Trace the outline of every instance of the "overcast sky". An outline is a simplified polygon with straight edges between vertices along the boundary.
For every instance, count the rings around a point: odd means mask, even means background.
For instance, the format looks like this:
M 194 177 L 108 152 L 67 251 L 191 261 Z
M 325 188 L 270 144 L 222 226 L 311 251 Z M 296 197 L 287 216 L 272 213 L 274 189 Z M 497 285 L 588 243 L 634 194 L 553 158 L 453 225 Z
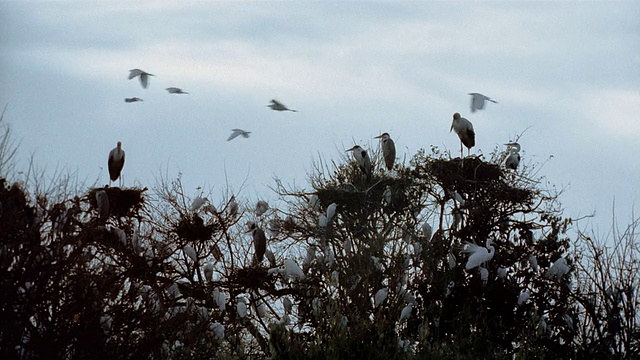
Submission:
M 459 139 L 449 131 L 454 111 L 472 121 L 476 131 L 476 153 L 489 153 L 528 128 L 520 140 L 524 162 L 544 164 L 540 171 L 552 185 L 565 190 L 560 199 L 568 216 L 577 217 L 596 211 L 592 224 L 603 233 L 610 222 L 613 201 L 621 224 L 626 224 L 640 196 L 640 2 L 370 2 L 248 2 L 122 1 L 118 2 L 0 1 L 0 105 L 9 104 L 5 116 L 20 141 L 19 168 L 24 169 L 32 152 L 39 167 L 69 169 L 89 184 L 108 182 L 107 154 L 121 140 L 127 158 L 123 172 L 125 184 L 153 187 L 158 177 L 181 175 L 188 195 L 196 195 L 196 187 L 213 188 L 214 205 L 220 203 L 227 184 L 244 199 L 276 198 L 270 188 L 276 175 L 285 183 L 308 189 L 307 177 L 319 155 L 326 160 L 342 161 L 344 150 L 358 143 L 369 149 L 379 146 L 373 137 L 388 131 L 397 144 L 399 158 L 410 158 L 419 149 L 434 145 L 459 155 Z M 470 114 L 468 92 L 479 92 L 498 100 L 483 111 Z M 133 67 L 153 73 L 147 89 L 127 77 Z M 276 113 L 265 106 L 272 97 L 280 100 L 299 113 Z M 251 137 L 225 141 L 234 127 L 251 131 Z M 168 95 L 165 87 L 182 87 L 190 95 Z M 145 102 L 125 104 L 124 97 L 141 97 Z

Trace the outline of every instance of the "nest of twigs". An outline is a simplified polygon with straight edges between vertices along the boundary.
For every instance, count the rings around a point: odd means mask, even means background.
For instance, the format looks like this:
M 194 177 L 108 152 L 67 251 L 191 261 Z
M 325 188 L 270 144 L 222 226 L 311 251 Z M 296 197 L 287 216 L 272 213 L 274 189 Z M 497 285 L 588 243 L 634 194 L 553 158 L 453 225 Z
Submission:
M 184 216 L 176 226 L 174 230 L 179 237 L 188 241 L 205 241 L 210 240 L 214 230 L 213 224 L 205 225 L 203 219 L 199 215 L 195 214 L 191 216 Z
M 148 188 L 136 188 L 122 189 L 118 187 L 110 187 L 106 186 L 103 188 L 96 188 L 90 189 L 87 195 L 91 209 L 98 211 L 98 206 L 96 198 L 96 192 L 101 190 L 106 192 L 107 197 L 109 201 L 109 215 L 117 217 L 128 217 L 133 215 L 137 215 L 144 205 L 144 199 L 143 194 Z

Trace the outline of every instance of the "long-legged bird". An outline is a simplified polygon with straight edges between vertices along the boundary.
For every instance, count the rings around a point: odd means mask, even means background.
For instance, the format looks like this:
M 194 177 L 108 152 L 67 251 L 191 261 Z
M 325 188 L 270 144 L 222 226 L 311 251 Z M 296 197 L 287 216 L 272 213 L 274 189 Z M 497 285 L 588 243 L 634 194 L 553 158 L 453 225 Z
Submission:
M 459 113 L 454 113 L 450 133 L 453 129 L 459 138 L 461 143 L 460 145 L 461 157 L 462 159 L 463 152 L 462 145 L 468 148 L 468 155 L 471 147 L 475 146 L 475 133 L 471 122 L 465 118 L 461 117 Z
M 121 172 L 123 168 L 125 160 L 125 154 L 124 150 L 122 150 L 120 141 L 118 141 L 117 146 L 110 151 L 108 159 L 108 168 L 111 182 L 115 181 L 120 177 L 120 186 L 122 182 L 121 176 Z
M 366 177 L 366 180 L 369 181 L 371 180 L 371 164 L 370 159 L 366 151 L 358 145 L 356 145 L 351 148 L 346 150 L 347 152 L 351 151 L 359 167 L 362 171 Z
M 387 170 L 391 171 L 393 167 L 396 157 L 396 150 L 394 141 L 390 138 L 389 134 L 385 132 L 385 133 L 375 137 L 380 139 L 381 147 L 384 160 Z

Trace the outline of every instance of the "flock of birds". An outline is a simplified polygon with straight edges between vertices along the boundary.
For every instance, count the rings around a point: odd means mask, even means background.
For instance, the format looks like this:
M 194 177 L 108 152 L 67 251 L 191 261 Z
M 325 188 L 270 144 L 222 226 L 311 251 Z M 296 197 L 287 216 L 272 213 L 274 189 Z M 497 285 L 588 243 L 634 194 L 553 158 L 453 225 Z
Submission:
M 470 153 L 470 149 L 475 146 L 475 132 L 471 122 L 456 112 L 453 116 L 450 132 L 454 131 L 459 136 L 461 157 L 463 153 L 463 144 L 468 150 L 468 156 Z M 117 146 L 110 151 L 108 161 L 108 166 L 111 183 L 119 179 L 124 165 L 125 155 L 119 140 Z M 380 139 L 382 153 L 386 169 L 391 171 L 394 165 L 396 157 L 396 151 L 395 144 L 388 133 L 384 133 L 374 138 Z M 345 151 L 352 152 L 354 159 L 366 177 L 368 182 L 371 178 L 371 161 L 367 151 L 359 145 L 355 145 Z M 505 162 L 505 167 L 515 170 L 520 162 L 520 145 L 516 142 L 506 143 L 508 153 Z M 484 109 L 486 102 L 498 103 L 496 101 L 480 93 L 469 93 L 471 97 L 471 113 Z M 154 75 L 138 68 L 130 70 L 128 80 L 138 77 L 143 89 L 148 87 L 149 77 Z M 278 100 L 273 99 L 266 106 L 275 111 L 283 111 L 298 112 L 289 108 Z M 238 137 L 248 138 L 251 132 L 240 129 L 234 129 L 226 141 L 230 141 Z M 189 94 L 179 87 L 169 87 L 165 89 L 171 94 Z M 125 102 L 130 103 L 144 100 L 137 97 L 125 98 Z

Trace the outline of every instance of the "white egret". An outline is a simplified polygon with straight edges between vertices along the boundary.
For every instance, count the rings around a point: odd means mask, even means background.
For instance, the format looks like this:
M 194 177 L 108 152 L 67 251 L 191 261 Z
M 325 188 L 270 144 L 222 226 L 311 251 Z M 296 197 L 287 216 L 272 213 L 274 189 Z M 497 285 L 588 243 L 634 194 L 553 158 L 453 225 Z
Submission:
M 352 243 L 350 239 L 346 239 L 343 244 L 343 247 L 347 256 L 351 255 L 352 249 Z
M 453 253 L 448 253 L 447 256 L 447 260 L 449 268 L 452 269 L 456 267 L 457 263 L 457 261 Z
M 318 216 L 318 226 L 321 228 L 327 227 L 328 223 L 328 220 L 325 214 L 320 213 Z
M 209 325 L 210 330 L 212 331 L 217 339 L 220 340 L 224 339 L 225 333 L 225 329 L 224 325 L 218 322 L 214 322 Z
M 202 207 L 205 203 L 209 201 L 207 197 L 202 198 L 204 197 L 197 196 L 192 202 L 190 209 L 192 211 L 196 211 Z
M 255 301 L 252 301 L 252 304 L 258 316 L 262 318 L 263 317 L 267 314 L 267 310 L 266 306 L 263 301 L 258 298 L 256 298 Z
M 337 206 L 337 204 L 335 203 L 331 203 L 327 208 L 326 213 L 327 221 L 330 222 L 333 218 L 336 212 Z
M 151 76 L 155 76 L 142 70 L 136 68 L 131 70 L 130 69 L 130 73 L 128 77 L 129 81 L 135 77 L 139 77 L 140 82 L 143 88 L 147 88 L 148 84 L 148 77 Z
M 269 205 L 266 201 L 260 200 L 256 203 L 256 205 L 255 212 L 257 216 L 261 216 L 269 209 Z
M 107 193 L 105 190 L 98 190 L 95 194 L 97 204 L 98 212 L 100 218 L 103 219 L 107 218 L 109 215 L 109 201 Z
M 517 302 L 518 307 L 519 306 L 526 302 L 529 299 L 530 295 L 530 291 L 528 290 L 523 290 L 519 295 Z
M 494 103 L 498 102 L 482 94 L 478 93 L 470 93 L 468 94 L 472 96 L 471 101 L 471 111 L 472 113 L 476 111 L 476 110 L 480 110 L 484 109 L 485 104 L 486 100 Z
M 213 291 L 212 297 L 214 301 L 218 307 L 220 311 L 225 311 L 226 307 L 226 294 L 216 287 Z
M 413 307 L 413 303 L 409 303 L 402 309 L 401 314 L 399 320 L 401 322 L 409 318 L 411 314 Z
M 320 202 L 318 197 L 316 194 L 312 194 L 314 195 L 311 195 L 308 201 L 309 207 L 311 210 L 318 211 L 320 207 Z
M 479 266 L 483 263 L 490 261 L 494 257 L 495 250 L 491 239 L 487 239 L 486 243 L 486 247 L 481 247 L 475 244 L 469 243 L 467 242 L 462 252 L 469 254 L 468 260 L 465 268 L 468 270 Z
M 488 282 L 488 278 L 489 274 L 488 269 L 484 268 L 486 267 L 478 266 L 482 282 L 485 284 Z
M 240 318 L 243 318 L 247 316 L 248 311 L 246 301 L 247 300 L 243 297 L 239 297 L 237 301 L 236 308 L 237 313 Z
M 245 233 L 251 233 L 253 238 L 254 248 L 255 254 L 254 255 L 253 264 L 260 264 L 264 257 L 266 250 L 266 236 L 263 230 L 258 227 L 254 222 L 248 222 L 249 228 Z
M 123 144 L 118 140 L 117 146 L 110 151 L 108 159 L 108 168 L 110 177 L 110 181 L 113 182 L 120 178 L 121 174 L 125 161 L 125 153 L 121 146 Z
M 302 270 L 298 265 L 296 262 L 291 259 L 286 259 L 284 264 L 285 276 L 293 278 L 296 278 L 301 280 L 305 278 L 305 276 Z
M 206 281 L 212 281 L 213 279 L 213 274 L 214 268 L 212 263 L 207 263 L 203 268 L 204 277 Z
M 550 278 L 555 277 L 560 278 L 564 275 L 568 273 L 570 269 L 564 257 L 561 257 L 555 261 L 548 270 L 546 274 L 546 276 Z
M 500 279 L 504 279 L 506 278 L 508 269 L 502 266 L 500 266 L 497 270 L 498 276 Z
M 269 262 L 269 266 L 271 267 L 275 267 L 276 265 L 276 259 L 274 253 L 270 250 L 266 250 L 265 252 L 265 256 Z
M 380 139 L 383 157 L 387 170 L 391 171 L 393 167 L 396 157 L 396 150 L 394 141 L 390 138 L 389 134 L 385 132 L 385 133 L 375 137 Z
M 355 160 L 359 167 L 365 175 L 367 181 L 371 181 L 371 164 L 369 156 L 367 152 L 363 148 L 358 145 L 356 145 L 351 148 L 346 150 L 346 152 L 351 151 Z
M 535 255 L 530 255 L 528 259 L 530 265 L 533 271 L 537 272 L 539 267 L 538 266 L 537 259 Z
M 232 133 L 227 140 L 228 141 L 229 141 L 241 135 L 242 137 L 247 138 L 249 137 L 250 132 L 245 131 L 241 129 L 232 129 Z
M 279 111 L 286 111 L 297 112 L 297 110 L 290 109 L 280 102 L 278 100 L 272 99 L 270 104 L 266 105 L 266 106 L 271 108 L 272 110 Z
M 184 91 L 180 88 L 174 87 L 173 87 L 166 88 L 169 94 L 189 94 L 189 93 Z
M 516 142 L 515 142 L 504 144 L 509 147 L 508 148 L 509 153 L 505 161 L 505 167 L 511 169 L 515 170 L 518 166 L 521 158 L 519 152 L 521 150 L 521 146 Z
M 376 308 L 382 304 L 386 299 L 388 295 L 388 288 L 384 287 L 386 288 L 382 288 L 377 291 L 374 297 L 374 308 Z
M 462 144 L 463 145 L 468 148 L 468 155 L 471 148 L 475 146 L 475 133 L 471 122 L 465 118 L 461 117 L 459 113 L 454 113 L 450 133 L 453 129 L 460 139 L 460 143 L 461 158 L 463 154 Z
M 195 262 L 198 262 L 198 257 L 197 253 L 194 248 L 188 245 L 185 245 L 183 248 L 184 253 Z
M 133 97 L 129 98 L 125 98 L 125 102 L 127 103 L 140 102 L 144 101 L 140 98 L 136 97 Z

